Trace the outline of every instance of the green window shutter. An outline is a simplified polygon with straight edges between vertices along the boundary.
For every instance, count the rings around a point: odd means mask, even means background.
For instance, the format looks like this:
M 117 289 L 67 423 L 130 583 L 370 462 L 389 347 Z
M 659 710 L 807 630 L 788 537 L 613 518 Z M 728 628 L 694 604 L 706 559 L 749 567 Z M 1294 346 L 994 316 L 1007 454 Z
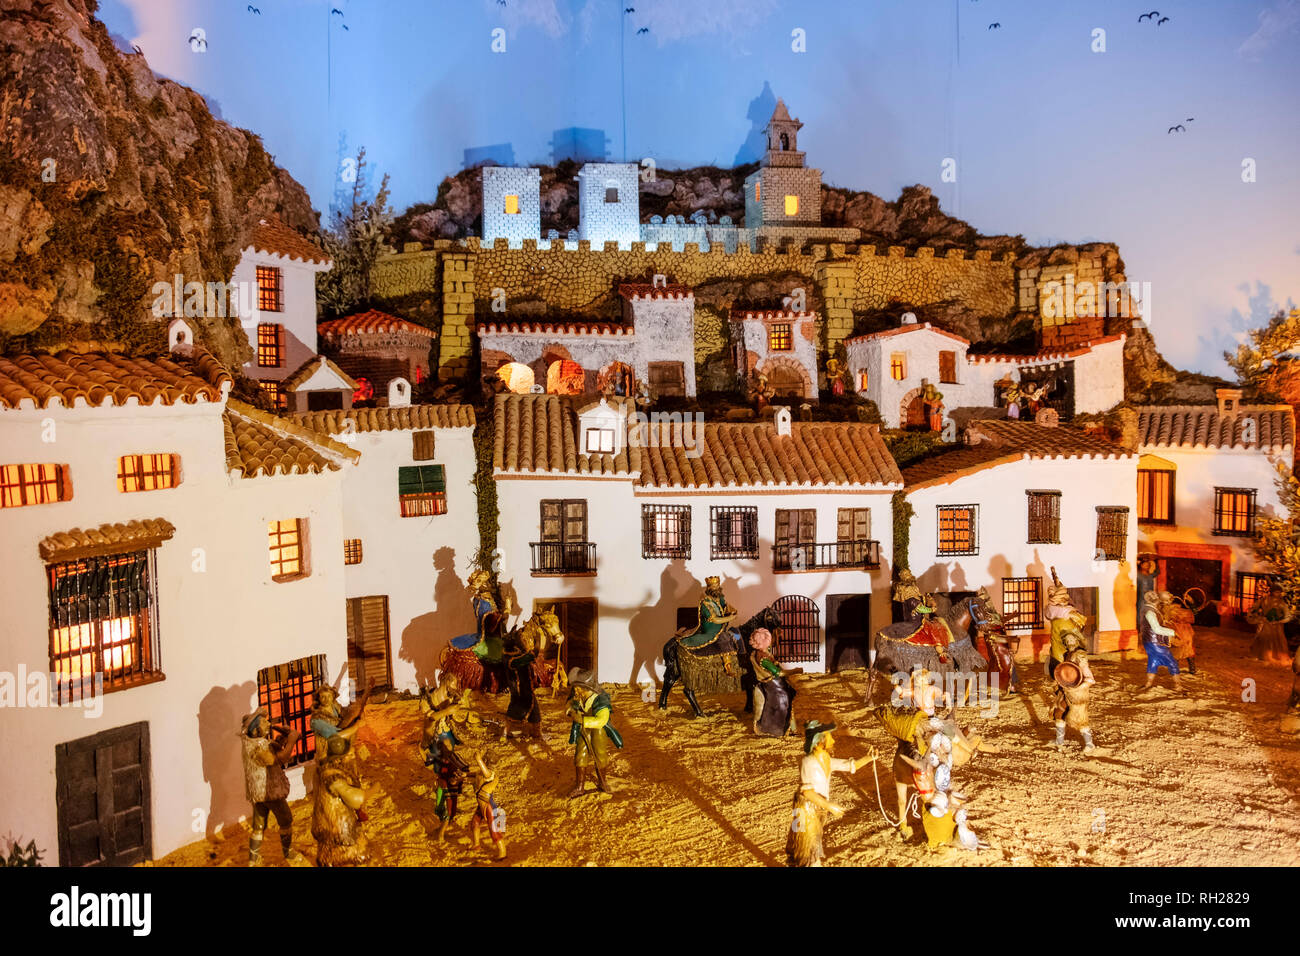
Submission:
M 440 465 L 430 466 L 407 466 L 399 467 L 399 495 L 405 495 L 435 492 L 446 492 L 446 486 L 444 466 Z

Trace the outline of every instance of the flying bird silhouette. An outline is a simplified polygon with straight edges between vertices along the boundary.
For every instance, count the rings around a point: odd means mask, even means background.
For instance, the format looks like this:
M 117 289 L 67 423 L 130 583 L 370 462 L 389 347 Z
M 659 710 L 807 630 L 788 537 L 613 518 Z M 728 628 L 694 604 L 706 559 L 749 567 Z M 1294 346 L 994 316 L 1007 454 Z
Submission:
M 988 25 L 988 29 L 990 30 L 1002 28 L 1000 22 L 995 22 Z
M 1170 17 L 1166 16 L 1161 18 L 1157 21 L 1157 25 L 1161 25 L 1166 22 L 1170 21 Z
M 247 5 L 247 11 L 252 13 L 256 15 L 262 14 L 259 8 L 255 7 L 251 5 Z
M 643 27 L 637 30 L 637 35 L 646 34 L 650 32 L 648 27 Z
M 635 12 L 635 8 L 633 7 L 629 7 L 625 8 L 624 13 L 630 13 Z
M 1176 125 L 1171 127 L 1167 130 L 1167 134 L 1172 133 L 1176 131 L 1186 131 L 1186 127 L 1181 124 Z
M 343 30 L 349 32 L 350 32 L 349 27 L 344 23 L 345 24 L 341 24 Z
M 337 8 L 331 8 L 331 16 L 336 14 L 340 16 L 340 17 L 344 16 L 343 12 Z
M 1138 22 L 1141 22 L 1146 19 L 1153 19 L 1159 16 L 1159 11 L 1152 11 L 1142 15 L 1138 17 Z

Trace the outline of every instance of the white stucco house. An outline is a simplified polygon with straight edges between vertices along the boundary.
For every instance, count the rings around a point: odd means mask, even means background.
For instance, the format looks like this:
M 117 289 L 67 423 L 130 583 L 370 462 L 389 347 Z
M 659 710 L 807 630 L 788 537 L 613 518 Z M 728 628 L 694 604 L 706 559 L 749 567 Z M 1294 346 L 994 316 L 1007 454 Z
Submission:
M 1067 347 L 1046 347 L 1031 355 L 971 353 L 969 340 L 905 314 L 898 327 L 845 340 L 850 379 L 853 389 L 876 404 L 887 428 L 922 425 L 921 394 L 927 382 L 942 394 L 945 418 L 955 409 L 997 407 L 1002 404 L 996 383 L 1008 378 L 1023 387 L 1045 385 L 1045 401 L 1067 419 L 1076 413 L 1105 412 L 1124 399 L 1123 360 L 1124 334 L 1104 336 Z
M 344 387 L 337 378 L 321 379 L 313 376 L 306 367 L 317 358 L 317 313 L 315 283 L 316 275 L 331 268 L 333 262 L 320 248 L 277 220 L 261 220 L 243 251 L 232 278 L 237 287 L 256 289 L 256 295 L 243 298 L 252 300 L 253 310 L 239 318 L 255 354 L 242 370 L 266 390 L 279 410 L 308 410 L 309 393 L 317 391 L 330 395 L 311 404 L 337 408 L 335 393 Z
M 749 381 L 755 375 L 761 374 L 767 378 L 770 391 L 775 398 L 798 398 L 812 403 L 818 400 L 817 334 L 818 330 L 818 317 L 816 313 L 804 311 L 735 309 L 731 315 L 730 326 L 733 357 L 738 374 L 743 381 Z
M 1244 405 L 1240 389 L 1218 389 L 1216 406 L 1146 406 L 1138 408 L 1138 522 L 1142 549 L 1159 555 L 1159 586 L 1181 596 L 1188 588 L 1199 587 L 1213 604 L 1198 616 L 1198 623 L 1215 624 L 1221 616 L 1242 618 L 1253 604 L 1259 582 L 1266 574 L 1251 549 L 1257 515 L 1280 516 L 1276 479 L 1279 464 L 1289 469 L 1294 465 L 1296 431 L 1294 413 L 1289 405 Z
M 1090 621 L 1086 630 L 1097 633 L 1093 651 L 1136 647 L 1134 607 L 1136 543 L 1135 499 L 1136 453 L 1075 429 L 998 420 L 973 422 L 965 434 L 965 445 L 903 468 L 907 498 L 915 513 L 910 522 L 909 565 L 923 591 L 948 593 L 956 600 L 984 586 L 1006 615 L 1018 614 L 1014 629 L 1022 635 L 1020 654 L 1046 654 L 1048 627 L 1042 613 L 1053 566 Z
M 453 636 L 475 630 L 465 583 L 479 547 L 478 510 L 473 481 L 476 460 L 473 442 L 474 410 L 468 405 L 410 405 L 408 388 L 404 398 L 390 393 L 387 407 L 315 412 L 293 418 L 314 432 L 325 434 L 361 453 L 358 465 L 345 471 L 342 491 L 345 606 L 339 607 L 340 620 L 347 619 L 349 673 L 360 690 L 369 684 L 411 691 L 432 684 L 441 653 Z
M 623 403 L 588 402 L 566 396 L 501 394 L 496 398 L 494 471 L 502 520 L 499 541 L 502 587 L 524 614 L 537 605 L 556 606 L 566 638 L 566 666 L 594 667 L 601 681 L 643 683 L 659 679 L 661 648 L 680 624 L 694 623 L 705 577 L 721 576 L 730 601 L 745 619 L 774 605 L 785 621 L 777 656 L 815 671 L 851 663 L 869 629 L 889 621 L 891 496 L 903 483 L 875 425 L 791 422 L 787 408 L 772 423 L 632 425 Z
M 180 345 L 176 354 L 149 359 L 99 352 L 0 358 L 0 531 L 9 557 L 0 582 L 0 748 L 8 764 L 0 783 L 3 824 L 63 865 L 128 864 L 169 852 L 247 814 L 237 736 L 240 718 L 261 700 L 277 718 L 304 727 L 313 689 L 346 673 L 341 477 L 358 455 L 348 447 L 228 398 L 232 378 L 209 354 Z M 310 733 L 294 756 L 293 795 L 302 796 Z

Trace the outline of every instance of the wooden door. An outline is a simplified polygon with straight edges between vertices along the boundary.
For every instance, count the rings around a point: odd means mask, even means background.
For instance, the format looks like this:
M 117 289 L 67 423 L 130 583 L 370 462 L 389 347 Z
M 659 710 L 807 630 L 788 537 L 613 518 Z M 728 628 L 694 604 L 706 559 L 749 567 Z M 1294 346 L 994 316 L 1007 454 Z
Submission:
M 377 689 L 391 688 L 392 678 L 388 599 L 387 595 L 379 595 L 347 599 L 348 672 L 356 684 L 355 694 L 359 694 L 372 685 Z
M 541 607 L 552 607 L 557 616 L 560 629 L 565 638 L 562 652 L 565 669 L 579 668 L 595 671 L 597 659 L 597 605 L 595 599 L 539 599 L 534 601 L 534 609 Z
M 826 645 L 826 661 L 828 673 L 845 668 L 868 667 L 870 620 L 870 593 L 864 594 L 831 594 L 827 598 Z
M 59 852 L 59 865 L 65 867 L 97 865 L 128 866 L 152 857 L 152 839 L 149 723 L 141 721 L 56 746 L 56 782 Z
M 1210 559 L 1171 557 L 1166 560 L 1166 589 L 1177 598 L 1181 598 L 1188 589 L 1193 587 L 1202 589 L 1211 603 L 1195 615 L 1194 625 L 1216 627 L 1221 623 L 1217 602 L 1223 598 L 1222 589 L 1223 568 L 1221 561 Z

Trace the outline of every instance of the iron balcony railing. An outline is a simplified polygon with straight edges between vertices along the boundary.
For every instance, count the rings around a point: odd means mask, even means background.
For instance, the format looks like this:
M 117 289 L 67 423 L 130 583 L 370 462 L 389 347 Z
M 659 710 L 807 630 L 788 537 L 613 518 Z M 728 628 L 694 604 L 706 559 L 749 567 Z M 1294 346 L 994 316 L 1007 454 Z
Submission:
M 596 546 L 594 542 L 534 542 L 530 544 L 531 558 L 531 569 L 533 574 L 577 575 L 582 574 L 594 574 L 596 570 Z
M 775 571 L 799 571 L 845 569 L 876 569 L 880 567 L 880 542 L 875 540 L 853 540 L 827 543 L 773 544 L 773 565 Z

